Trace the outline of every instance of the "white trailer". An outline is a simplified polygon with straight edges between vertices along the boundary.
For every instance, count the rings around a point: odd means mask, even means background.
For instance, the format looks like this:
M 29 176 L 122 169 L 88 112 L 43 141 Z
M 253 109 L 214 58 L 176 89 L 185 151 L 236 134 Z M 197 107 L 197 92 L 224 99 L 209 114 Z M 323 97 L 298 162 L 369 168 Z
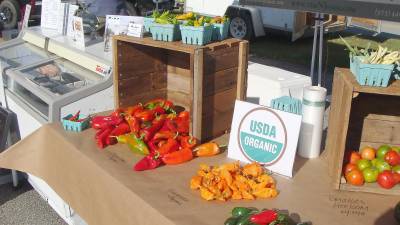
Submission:
M 307 13 L 292 10 L 271 8 L 267 7 L 255 6 L 240 5 L 238 0 L 186 0 L 185 5 L 185 11 L 192 11 L 200 14 L 212 16 L 220 16 L 227 15 L 231 20 L 229 32 L 232 37 L 248 40 L 255 37 L 265 36 L 265 28 L 270 28 L 291 33 L 292 42 L 302 36 L 308 26 L 306 21 Z

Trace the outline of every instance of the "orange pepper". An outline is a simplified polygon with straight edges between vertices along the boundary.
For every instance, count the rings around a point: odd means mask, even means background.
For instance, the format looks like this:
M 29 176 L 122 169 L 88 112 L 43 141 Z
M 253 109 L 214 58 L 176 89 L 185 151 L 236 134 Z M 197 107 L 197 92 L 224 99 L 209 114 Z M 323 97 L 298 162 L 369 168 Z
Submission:
M 220 153 L 220 148 L 217 143 L 213 142 L 207 142 L 209 143 L 205 143 L 198 146 L 194 149 L 195 155 L 199 157 L 209 156 L 213 156 L 216 155 Z
M 183 163 L 189 161 L 193 158 L 193 154 L 191 149 L 185 148 L 178 151 L 173 152 L 165 154 L 166 155 L 162 156 L 162 160 L 165 164 L 170 165 L 174 165 Z
M 193 176 L 190 182 L 190 188 L 193 189 L 199 189 L 201 187 L 202 177 L 197 175 L 198 176 Z
M 253 163 L 245 165 L 243 168 L 243 172 L 245 175 L 249 175 L 255 177 L 256 177 L 260 176 L 263 172 L 263 170 L 260 164 L 255 162 L 253 162 Z

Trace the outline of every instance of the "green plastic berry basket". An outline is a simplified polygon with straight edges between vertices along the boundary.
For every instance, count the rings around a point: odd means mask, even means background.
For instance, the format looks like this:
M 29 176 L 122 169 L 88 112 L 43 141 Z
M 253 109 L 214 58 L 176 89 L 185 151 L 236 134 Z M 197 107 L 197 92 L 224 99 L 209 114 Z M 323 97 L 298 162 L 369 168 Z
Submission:
M 174 41 L 178 41 L 181 39 L 181 35 L 179 29 L 179 25 L 177 24 L 162 24 L 152 23 L 152 25 L 150 27 L 150 31 L 152 35 L 153 40 L 164 41 L 170 42 Z
M 151 27 L 155 20 L 155 18 L 151 17 L 145 17 L 144 20 L 144 28 L 146 32 L 151 32 Z
M 195 45 L 205 45 L 211 42 L 211 40 L 213 32 L 213 27 L 210 25 L 202 26 L 198 27 L 190 26 L 180 25 L 180 27 L 182 38 L 182 42 L 186 44 Z
M 213 24 L 213 29 L 212 40 L 215 41 L 220 41 L 226 39 L 228 37 L 228 33 L 230 22 L 228 21 L 223 22 L 225 23 L 219 24 Z
M 74 115 L 70 114 L 63 118 L 62 119 L 62 123 L 64 130 L 69 131 L 80 132 L 88 128 L 90 123 L 90 117 L 83 115 L 79 115 L 78 121 L 79 120 L 83 119 L 83 120 L 79 122 L 75 121 L 70 121 L 69 119 Z
M 354 57 L 350 57 L 350 69 L 359 84 L 364 86 L 387 87 L 391 78 L 392 74 L 394 70 L 394 64 L 387 65 L 381 64 L 367 64 L 362 62 L 363 57 L 359 56 Z
M 276 98 L 271 100 L 271 104 L 270 107 L 278 110 L 296 114 L 301 115 L 302 113 L 302 104 L 301 100 L 287 96 L 281 96 L 283 97 Z

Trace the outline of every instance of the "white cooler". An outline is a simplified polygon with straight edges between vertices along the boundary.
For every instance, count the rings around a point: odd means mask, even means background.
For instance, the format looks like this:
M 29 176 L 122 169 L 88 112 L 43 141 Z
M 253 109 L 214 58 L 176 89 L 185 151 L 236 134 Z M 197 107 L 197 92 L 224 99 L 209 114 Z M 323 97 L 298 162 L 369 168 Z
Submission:
M 249 62 L 248 71 L 247 101 L 257 104 L 263 105 L 269 107 L 272 99 L 277 98 L 283 96 L 290 96 L 302 100 L 303 94 L 303 88 L 307 86 L 311 86 L 311 78 L 307 76 L 270 66 Z

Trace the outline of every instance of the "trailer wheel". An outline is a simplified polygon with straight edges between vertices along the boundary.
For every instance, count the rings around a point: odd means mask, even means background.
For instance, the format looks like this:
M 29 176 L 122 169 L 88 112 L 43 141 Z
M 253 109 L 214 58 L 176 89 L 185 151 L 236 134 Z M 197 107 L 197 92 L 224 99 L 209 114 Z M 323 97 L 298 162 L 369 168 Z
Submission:
M 242 39 L 251 40 L 253 37 L 253 30 L 252 21 L 249 15 L 247 14 L 243 14 L 235 16 L 231 19 L 230 27 L 229 28 L 230 35 L 235 38 Z
M 3 28 L 6 29 L 11 29 L 16 27 L 18 22 L 19 16 L 19 8 L 20 10 L 19 3 L 15 0 L 3 0 L 0 4 L 0 13 L 2 13 L 4 17 L 3 24 Z

